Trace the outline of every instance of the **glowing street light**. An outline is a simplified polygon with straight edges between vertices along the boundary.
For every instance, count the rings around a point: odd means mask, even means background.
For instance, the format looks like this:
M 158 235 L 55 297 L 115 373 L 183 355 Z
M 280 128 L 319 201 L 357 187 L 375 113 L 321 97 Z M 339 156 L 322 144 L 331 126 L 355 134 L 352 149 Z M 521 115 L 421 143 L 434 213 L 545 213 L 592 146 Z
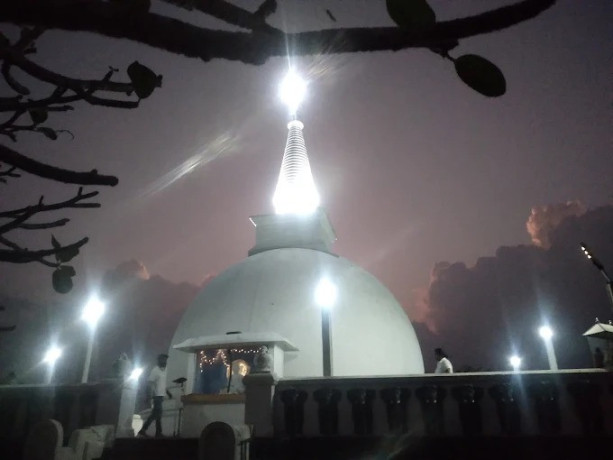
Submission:
M 139 367 L 135 367 L 137 368 L 134 368 L 128 378 L 130 380 L 134 381 L 139 379 L 143 372 L 143 368 Z
M 545 325 L 540 327 L 538 331 L 545 344 L 548 360 L 550 370 L 554 371 L 558 371 L 558 366 L 557 361 L 554 350 L 552 340 L 554 334 L 552 329 L 549 326 Z
M 62 350 L 53 344 L 46 352 L 43 359 L 43 363 L 47 364 L 48 367 L 46 380 L 48 384 L 51 382 L 56 362 L 60 358 L 62 354 Z
M 513 370 L 517 372 L 521 366 L 522 358 L 516 355 L 514 355 L 509 358 L 509 362 L 513 369 Z
M 323 376 L 328 377 L 332 375 L 331 342 L 331 311 L 336 301 L 338 294 L 338 288 L 332 281 L 324 277 L 318 283 L 315 289 L 314 297 L 316 304 L 320 307 L 321 313 L 322 335 L 322 350 Z
M 306 81 L 299 76 L 293 69 L 290 69 L 282 81 L 279 88 L 279 96 L 282 101 L 288 108 L 291 116 L 296 116 L 298 108 L 305 98 L 307 85 Z
M 91 361 L 95 331 L 98 322 L 104 313 L 105 309 L 105 304 L 96 297 L 94 296 L 90 298 L 83 310 L 81 318 L 89 327 L 89 332 L 88 345 L 86 355 L 81 382 L 87 384 Z
M 545 340 L 551 340 L 553 336 L 553 332 L 551 328 L 548 326 L 543 326 L 539 328 L 539 335 Z

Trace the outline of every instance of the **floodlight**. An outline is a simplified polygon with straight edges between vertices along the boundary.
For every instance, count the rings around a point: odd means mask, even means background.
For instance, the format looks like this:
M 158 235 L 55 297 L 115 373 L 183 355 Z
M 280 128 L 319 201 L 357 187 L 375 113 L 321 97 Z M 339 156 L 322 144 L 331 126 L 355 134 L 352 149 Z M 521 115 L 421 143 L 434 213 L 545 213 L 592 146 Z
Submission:
M 43 362 L 53 366 L 57 360 L 61 357 L 62 353 L 62 350 L 56 346 L 51 346 L 46 352 L 43 359 Z
M 105 304 L 96 297 L 92 296 L 84 308 L 82 314 L 81 319 L 87 323 L 90 327 L 94 328 L 105 310 Z
M 141 376 L 143 372 L 143 368 L 139 367 L 137 367 L 133 369 L 129 377 L 129 380 L 138 380 L 140 376 Z
M 550 340 L 553 336 L 553 330 L 548 326 L 543 326 L 539 328 L 539 335 L 545 340 Z
M 522 360 L 519 356 L 515 355 L 514 355 L 509 358 L 509 362 L 511 366 L 512 366 L 514 370 L 518 370 L 520 368 Z
M 318 305 L 325 308 L 329 308 L 333 306 L 336 300 L 338 294 L 338 290 L 336 285 L 331 281 L 327 278 L 322 278 L 316 287 L 315 292 L 315 300 Z
M 291 115 L 295 115 L 300 105 L 303 101 L 306 95 L 306 81 L 299 76 L 293 69 L 290 69 L 280 85 L 279 92 L 279 96 L 283 102 L 287 105 Z

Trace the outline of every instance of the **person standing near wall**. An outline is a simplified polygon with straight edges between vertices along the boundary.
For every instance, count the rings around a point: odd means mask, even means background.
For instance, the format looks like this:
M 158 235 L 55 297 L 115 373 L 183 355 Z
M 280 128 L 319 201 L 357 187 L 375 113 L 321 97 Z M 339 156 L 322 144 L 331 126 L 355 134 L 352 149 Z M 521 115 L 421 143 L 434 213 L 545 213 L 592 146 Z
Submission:
M 153 408 L 151 413 L 138 433 L 139 436 L 148 437 L 147 430 L 153 421 L 155 421 L 155 437 L 163 437 L 161 420 L 162 416 L 162 405 L 165 395 L 172 399 L 172 396 L 166 387 L 166 366 L 169 355 L 161 354 L 157 358 L 157 365 L 151 371 L 148 378 L 147 397 L 147 403 L 153 398 Z
M 453 366 L 451 362 L 448 358 L 445 352 L 440 348 L 435 348 L 435 357 L 437 361 L 435 372 L 436 374 L 449 373 L 453 373 Z

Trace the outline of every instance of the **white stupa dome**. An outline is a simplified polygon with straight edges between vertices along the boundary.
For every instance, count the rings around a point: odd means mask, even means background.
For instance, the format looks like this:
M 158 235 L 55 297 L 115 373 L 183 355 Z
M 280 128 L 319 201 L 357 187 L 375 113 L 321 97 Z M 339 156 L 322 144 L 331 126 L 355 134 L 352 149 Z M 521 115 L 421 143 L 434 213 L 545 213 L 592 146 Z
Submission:
M 277 333 L 287 339 L 300 350 L 285 354 L 284 377 L 310 377 L 322 375 L 322 361 L 321 308 L 316 299 L 316 290 L 323 278 L 336 287 L 336 295 L 331 310 L 332 373 L 336 376 L 359 376 L 413 374 L 425 372 L 421 350 L 413 328 L 406 314 L 394 297 L 375 277 L 346 259 L 321 250 L 293 247 L 282 247 L 278 249 L 259 248 L 259 251 L 227 269 L 204 287 L 185 312 L 172 340 L 172 344 L 178 344 L 192 337 L 220 335 L 232 331 L 247 333 Z M 186 353 L 171 348 L 168 369 L 169 380 L 187 374 Z

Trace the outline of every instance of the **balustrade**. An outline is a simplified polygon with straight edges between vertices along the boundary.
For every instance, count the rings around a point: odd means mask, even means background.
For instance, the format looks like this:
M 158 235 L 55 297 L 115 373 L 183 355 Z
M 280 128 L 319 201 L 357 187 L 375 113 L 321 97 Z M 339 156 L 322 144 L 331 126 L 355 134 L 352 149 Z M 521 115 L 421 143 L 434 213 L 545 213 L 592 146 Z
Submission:
M 378 436 L 403 433 L 413 436 L 487 436 L 592 435 L 613 434 L 613 374 L 604 371 L 578 370 L 556 372 L 486 373 L 373 378 L 283 379 L 277 382 L 272 403 L 280 408 L 274 411 L 274 433 L 283 436 Z

